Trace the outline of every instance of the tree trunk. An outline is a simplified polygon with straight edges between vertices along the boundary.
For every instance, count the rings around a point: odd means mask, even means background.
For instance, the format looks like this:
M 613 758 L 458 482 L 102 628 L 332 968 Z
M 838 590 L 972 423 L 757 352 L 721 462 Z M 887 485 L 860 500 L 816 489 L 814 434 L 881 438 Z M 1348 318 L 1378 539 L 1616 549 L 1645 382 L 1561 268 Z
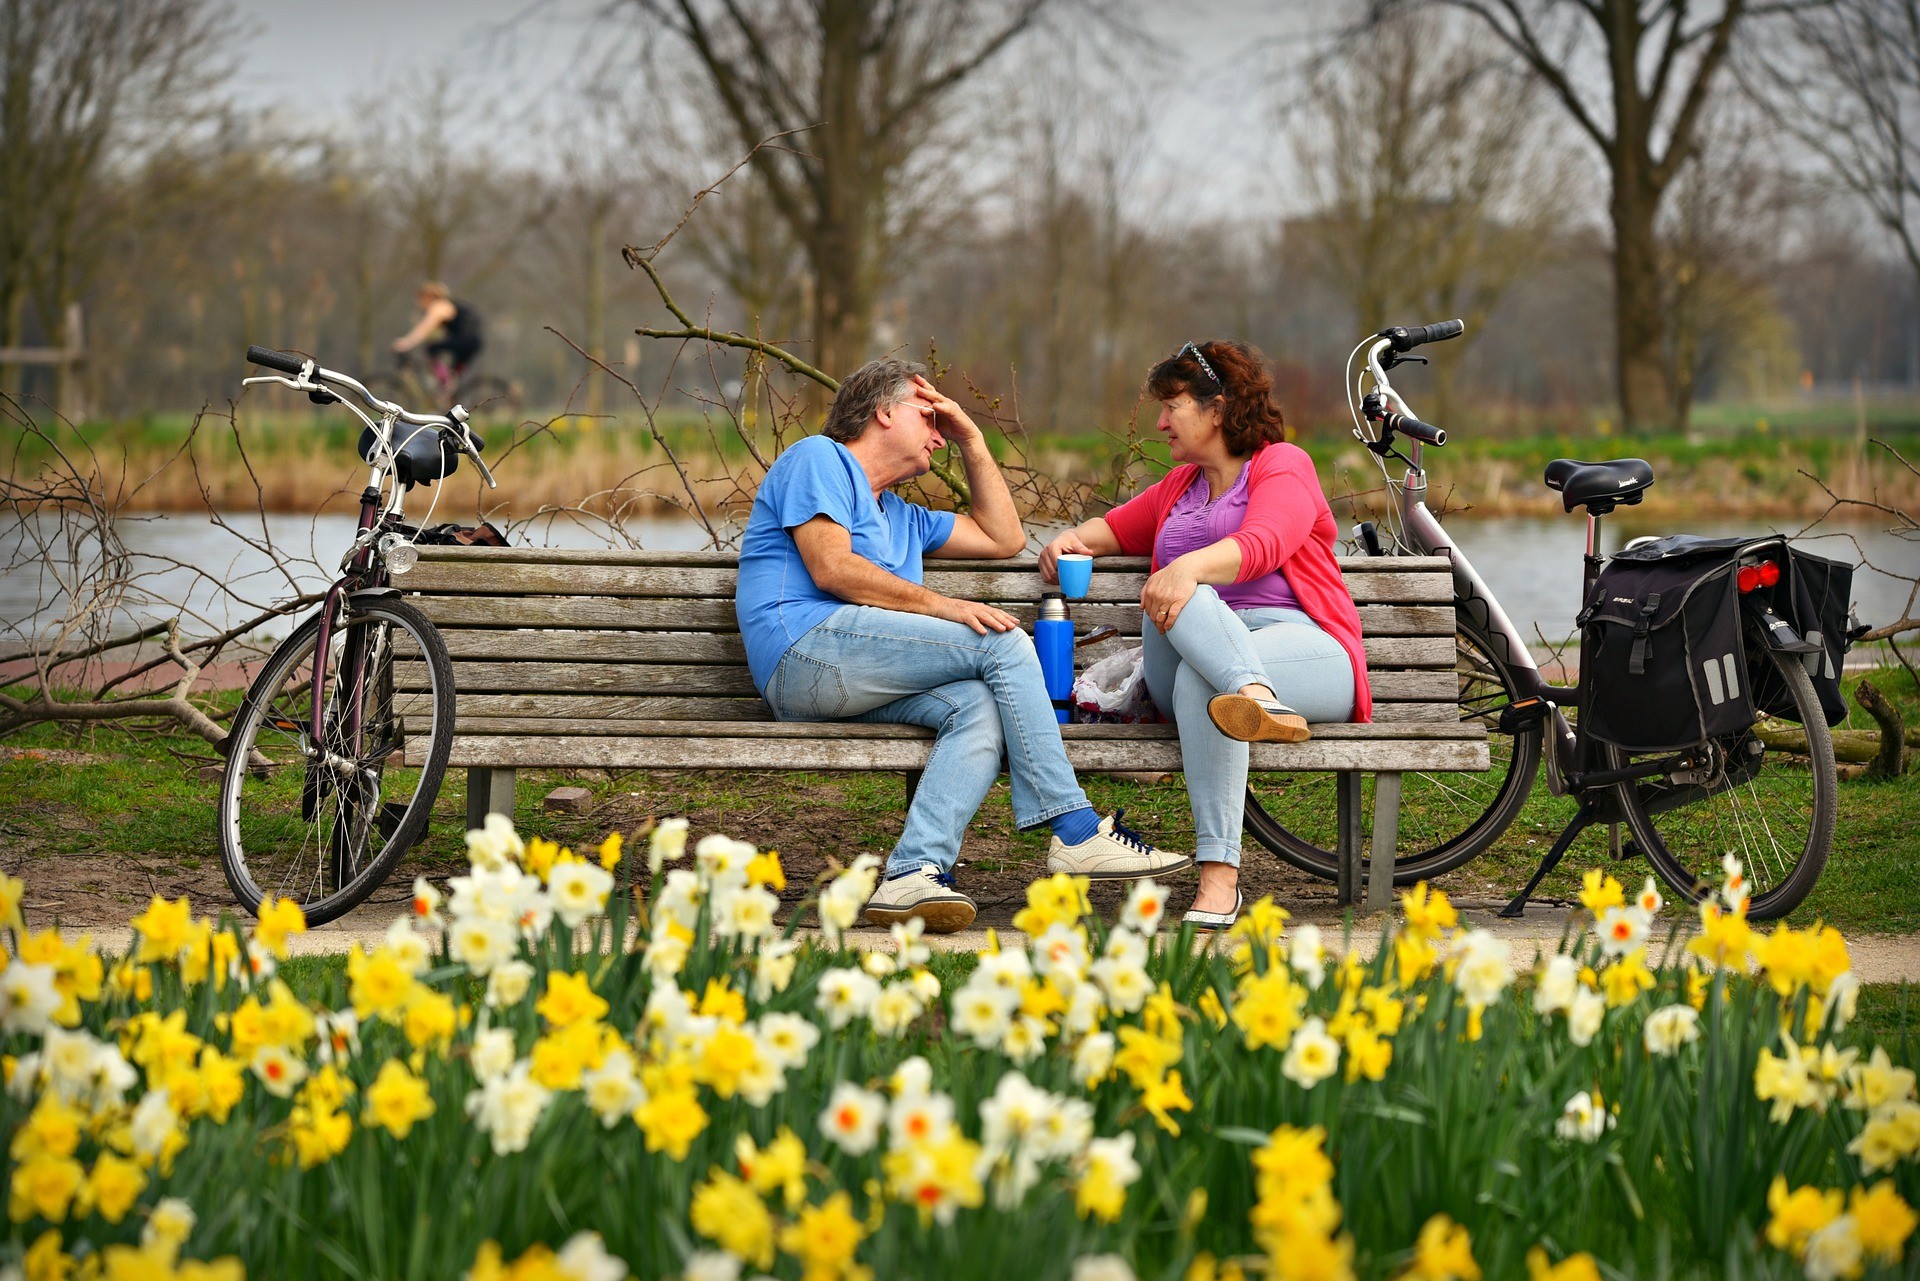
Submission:
M 1616 148 L 1613 160 L 1614 193 L 1611 208 L 1616 243 L 1614 257 L 1618 391 L 1624 431 L 1630 434 L 1672 424 L 1673 404 L 1664 351 L 1665 325 L 1659 285 L 1660 264 L 1655 225 L 1660 195 L 1635 148 Z
M 592 359 L 605 364 L 606 294 L 600 248 L 605 236 L 607 212 L 596 200 L 588 217 L 583 266 L 585 271 L 584 319 L 586 346 Z M 597 366 L 588 370 L 585 409 L 588 415 L 597 417 L 605 412 L 605 379 Z

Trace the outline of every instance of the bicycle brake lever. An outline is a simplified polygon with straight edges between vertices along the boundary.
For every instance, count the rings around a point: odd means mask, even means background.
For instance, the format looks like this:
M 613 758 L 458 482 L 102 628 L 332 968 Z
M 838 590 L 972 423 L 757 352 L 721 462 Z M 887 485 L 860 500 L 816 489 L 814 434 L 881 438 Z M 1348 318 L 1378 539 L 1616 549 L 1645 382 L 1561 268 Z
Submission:
M 1390 369 L 1402 363 L 1419 363 L 1425 365 L 1430 363 L 1428 358 L 1421 355 L 1390 351 L 1382 355 L 1381 364 L 1383 369 Z

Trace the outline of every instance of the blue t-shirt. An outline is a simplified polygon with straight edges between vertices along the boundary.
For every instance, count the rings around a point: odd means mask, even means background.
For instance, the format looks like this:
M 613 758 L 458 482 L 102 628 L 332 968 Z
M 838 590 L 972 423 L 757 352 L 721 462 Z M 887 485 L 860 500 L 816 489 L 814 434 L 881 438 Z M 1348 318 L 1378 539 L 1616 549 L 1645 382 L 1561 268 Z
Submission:
M 942 547 L 954 526 L 954 513 L 931 511 L 883 490 L 876 504 L 865 470 L 846 446 L 820 435 L 796 442 L 776 459 L 759 488 L 741 546 L 736 594 L 736 612 L 754 684 L 762 693 L 790 645 L 847 602 L 820 590 L 811 579 L 790 530 L 822 514 L 850 532 L 851 551 L 908 582 L 922 583 L 922 554 Z

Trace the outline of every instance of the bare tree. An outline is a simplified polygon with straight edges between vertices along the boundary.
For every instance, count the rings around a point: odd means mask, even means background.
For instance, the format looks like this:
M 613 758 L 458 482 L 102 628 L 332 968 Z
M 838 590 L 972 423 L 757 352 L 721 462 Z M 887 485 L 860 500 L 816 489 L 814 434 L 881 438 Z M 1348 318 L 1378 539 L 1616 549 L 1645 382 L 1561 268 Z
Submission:
M 1298 104 L 1289 104 L 1291 142 L 1313 214 L 1299 226 L 1317 250 L 1311 259 L 1325 278 L 1346 294 L 1361 327 L 1462 317 L 1475 332 L 1510 287 L 1550 255 L 1558 223 L 1577 180 L 1539 110 L 1539 81 L 1514 71 L 1459 29 L 1460 20 L 1442 11 L 1395 11 L 1382 19 L 1365 42 L 1348 42 L 1308 73 Z M 1455 362 L 1442 360 L 1435 371 L 1437 414 L 1450 415 Z
M 908 197 L 912 174 L 927 163 L 926 145 L 939 131 L 959 89 L 1033 25 L 1052 0 L 821 0 L 745 6 L 720 0 L 628 0 L 689 53 L 725 119 L 735 152 L 753 149 L 753 171 L 808 262 L 816 365 L 830 370 L 863 358 L 886 262 L 917 213 Z M 762 140 L 785 134 L 785 147 L 761 147 Z
M 19 343 L 30 300 L 44 327 L 51 331 L 100 266 L 104 216 L 123 211 L 99 197 L 112 168 L 202 122 L 218 72 L 212 60 L 229 33 L 226 12 L 210 0 L 0 0 L 0 349 Z
M 1740 57 L 1735 67 L 1752 100 L 1776 127 L 1786 130 L 1821 158 L 1847 189 L 1864 201 L 1876 221 L 1892 235 L 1916 276 L 1920 278 L 1920 0 L 1832 0 L 1826 4 L 1795 12 L 1790 20 L 1797 47 L 1770 47 L 1764 56 Z
M 1606 159 L 1611 179 L 1609 211 L 1613 234 L 1617 384 L 1623 422 L 1629 431 L 1673 419 L 1676 409 L 1666 356 L 1667 329 L 1661 303 L 1659 223 L 1668 192 L 1697 149 L 1703 113 L 1740 30 L 1749 19 L 1774 6 L 1749 0 L 1468 0 L 1372 0 L 1378 14 L 1429 3 L 1447 5 L 1475 16 L 1539 79 Z

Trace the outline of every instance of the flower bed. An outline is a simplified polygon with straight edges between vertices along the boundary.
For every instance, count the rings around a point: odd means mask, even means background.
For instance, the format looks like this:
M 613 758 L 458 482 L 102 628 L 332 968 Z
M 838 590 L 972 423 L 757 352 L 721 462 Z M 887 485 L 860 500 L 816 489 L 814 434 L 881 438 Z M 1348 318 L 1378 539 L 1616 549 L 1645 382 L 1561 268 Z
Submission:
M 1595 924 L 1520 983 L 1501 942 L 1459 925 L 1443 895 L 1417 887 L 1374 961 L 1339 955 L 1267 900 L 1253 906 L 1219 950 L 1164 936 L 1165 891 L 1141 882 L 1111 925 L 1091 916 L 1083 883 L 1059 876 L 1034 885 L 1018 929 L 945 992 L 915 931 L 895 927 L 892 951 L 861 954 L 840 947 L 872 887 L 877 861 L 865 856 L 819 891 L 820 944 L 776 928 L 779 856 L 710 835 L 687 861 L 684 823 L 662 823 L 637 857 L 612 838 L 591 858 L 519 838 L 500 820 L 469 837 L 474 868 L 444 898 L 426 884 L 378 949 L 353 953 L 331 999 L 307 1004 L 273 974 L 300 913 L 275 904 L 248 934 L 156 897 L 125 959 L 19 924 L 20 883 L 0 878 L 10 946 L 0 992 L 10 1225 L 0 1275 L 30 1278 L 575 1278 L 897 1278 L 1554 1277 L 1906 1273 L 1920 1134 L 1914 1074 L 1845 1032 L 1856 986 L 1834 930 L 1749 932 L 1736 864 L 1692 941 L 1655 965 L 1645 944 L 1660 897 L 1591 873 L 1584 897 Z M 643 892 L 615 892 L 629 866 Z

